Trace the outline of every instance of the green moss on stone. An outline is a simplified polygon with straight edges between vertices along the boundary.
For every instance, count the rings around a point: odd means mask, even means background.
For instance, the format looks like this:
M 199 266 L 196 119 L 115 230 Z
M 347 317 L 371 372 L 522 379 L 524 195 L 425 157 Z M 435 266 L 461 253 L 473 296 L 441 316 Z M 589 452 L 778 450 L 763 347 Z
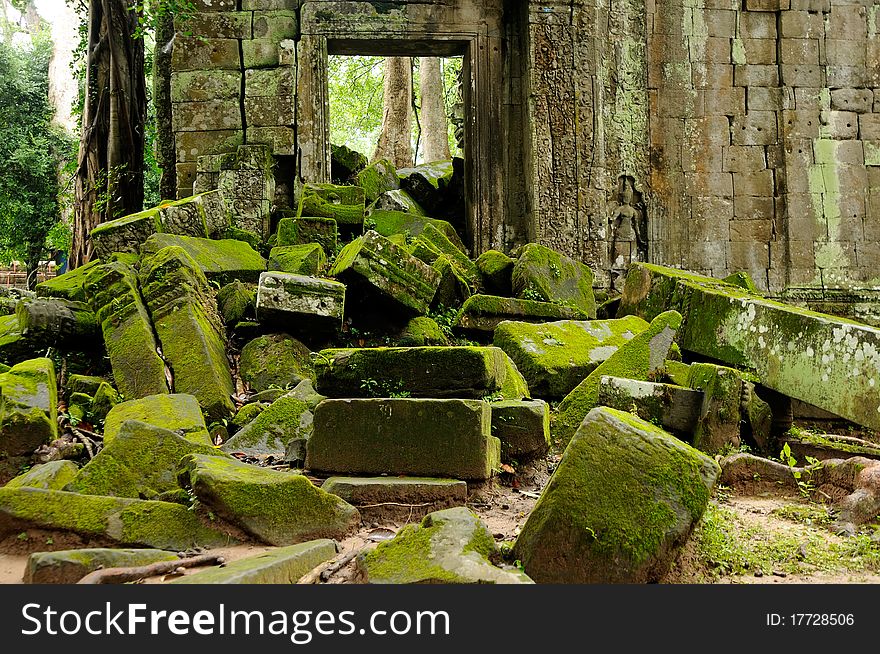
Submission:
M 278 399 L 249 422 L 228 441 L 224 444 L 222 449 L 227 452 L 245 452 L 251 455 L 278 454 L 284 452 L 288 443 L 295 438 L 308 438 L 312 431 L 312 415 L 308 404 L 300 399 L 285 395 Z
M 246 344 L 242 351 L 239 363 L 239 369 L 242 379 L 256 392 L 266 390 L 273 386 L 284 388 L 291 388 L 305 379 L 313 379 L 313 371 L 308 347 L 288 334 L 269 334 L 257 338 Z
M 271 249 L 268 266 L 268 270 L 311 276 L 316 276 L 326 267 L 327 259 L 321 244 L 313 243 L 312 244 L 296 245 L 275 247 Z
M 475 262 L 482 279 L 482 285 L 487 294 L 502 296 L 512 296 L 512 276 L 515 260 L 500 251 L 490 250 L 480 255 Z
M 172 431 L 197 444 L 213 446 L 198 401 L 194 396 L 182 394 L 160 394 L 118 404 L 108 414 L 105 422 L 104 441 L 107 445 L 119 434 L 122 424 L 128 421 L 143 422 Z
M 386 159 L 381 159 L 364 168 L 357 173 L 355 181 L 357 185 L 364 189 L 366 203 L 374 203 L 384 192 L 399 189 L 399 179 L 395 168 L 392 162 Z
M 414 318 L 410 319 L 399 338 L 399 344 L 402 346 L 446 346 L 450 344 L 446 335 L 434 319 L 423 316 L 419 316 Z
M 256 298 L 256 290 L 253 286 L 245 284 L 238 280 L 236 280 L 220 289 L 216 297 L 218 310 L 226 325 L 235 324 L 242 321 L 245 317 L 254 314 Z
M 596 303 L 593 291 L 593 274 L 589 267 L 558 252 L 534 243 L 530 243 L 523 247 L 512 272 L 512 290 L 517 297 L 547 301 L 576 308 L 590 318 L 596 318 Z
M 155 254 L 166 247 L 173 246 L 182 248 L 193 260 L 208 279 L 222 285 L 227 284 L 237 279 L 246 282 L 257 282 L 261 272 L 266 271 L 266 262 L 256 250 L 244 241 L 229 239 L 217 240 L 168 234 L 156 234 L 147 239 L 140 251 L 142 258 Z
M 35 289 L 38 297 L 47 297 L 64 299 L 73 301 L 86 302 L 86 297 L 84 286 L 85 280 L 91 269 L 102 263 L 98 258 L 82 266 L 38 284 Z
M 23 487 L 38 488 L 48 490 L 60 490 L 75 477 L 79 470 L 78 466 L 71 461 L 61 460 L 35 466 L 26 472 L 11 480 L 6 484 L 5 488 L 19 488 Z

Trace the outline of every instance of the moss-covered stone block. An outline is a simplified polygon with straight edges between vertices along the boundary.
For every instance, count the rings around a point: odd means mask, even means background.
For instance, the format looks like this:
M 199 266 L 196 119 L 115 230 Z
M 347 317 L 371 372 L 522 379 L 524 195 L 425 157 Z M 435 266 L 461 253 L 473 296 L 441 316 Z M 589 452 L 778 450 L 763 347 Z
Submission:
M 67 397 L 74 393 L 82 393 L 93 397 L 98 390 L 98 388 L 107 381 L 102 377 L 77 374 L 73 374 L 68 377 L 65 389 Z
M 311 244 L 273 247 L 270 253 L 268 271 L 277 271 L 307 276 L 316 276 L 322 272 L 327 263 L 327 258 L 321 245 L 316 243 Z
M 180 482 L 190 488 L 199 500 L 218 514 L 260 540 L 273 545 L 287 545 L 319 538 L 342 538 L 356 529 L 360 522 L 360 516 L 356 509 L 339 498 L 316 487 L 305 476 L 244 464 L 230 458 L 191 455 L 181 463 Z
M 402 189 L 406 191 L 426 210 L 429 215 L 441 215 L 446 207 L 448 190 L 452 185 L 455 170 L 452 161 L 447 160 L 426 163 L 410 168 L 401 169 L 397 170 Z
M 555 303 L 576 308 L 590 318 L 596 318 L 596 303 L 593 291 L 593 274 L 589 267 L 560 253 L 535 243 L 531 243 L 522 248 L 512 273 L 512 290 L 517 297 Z
M 370 207 L 370 211 L 382 211 L 399 212 L 419 216 L 426 217 L 427 215 L 425 211 L 410 194 L 401 189 L 392 189 L 381 193 L 373 202 Z
M 506 321 L 541 323 L 562 320 L 583 320 L 587 318 L 586 314 L 574 308 L 553 303 L 478 294 L 467 299 L 457 315 L 454 327 L 466 333 L 491 334 L 501 322 Z
M 314 277 L 277 272 L 269 272 L 261 274 L 257 294 L 256 310 L 258 321 L 293 328 L 323 330 L 331 330 L 341 327 L 346 296 L 346 286 L 339 282 Z
M 230 432 L 237 431 L 255 419 L 263 411 L 269 406 L 269 403 L 256 401 L 252 401 L 244 405 L 240 408 L 229 422 L 231 427 Z
M 451 258 L 446 255 L 440 255 L 433 260 L 432 267 L 439 273 L 441 278 L 431 305 L 432 310 L 442 313 L 450 309 L 457 309 L 473 295 L 473 285 L 462 273 L 459 267 L 454 264 Z M 415 243 L 414 250 L 418 252 L 426 248 L 423 243 Z
M 105 259 L 114 252 L 126 252 L 137 253 L 141 244 L 145 242 L 149 237 L 159 231 L 159 208 L 155 207 L 114 220 L 105 222 L 95 227 L 90 233 L 96 256 L 101 259 Z
M 225 334 L 212 291 L 198 264 L 181 247 L 169 246 L 144 259 L 141 266 L 140 277 L 143 291 L 164 356 L 173 372 L 173 391 L 195 396 L 208 416 L 215 421 L 230 417 L 235 409 L 231 399 L 235 389 L 225 347 Z
M 417 477 L 344 477 L 339 476 L 326 479 L 321 489 L 340 497 L 357 508 L 365 520 L 401 519 L 406 520 L 418 519 L 429 513 L 456 506 L 465 506 L 467 499 L 467 483 L 460 480 Z
M 732 368 L 706 363 L 694 363 L 690 365 L 688 386 L 702 392 L 703 398 L 700 415 L 693 431 L 693 444 L 697 449 L 712 454 L 731 448 L 736 449 L 740 444 L 741 402 L 743 394 L 743 380 L 738 372 Z
M 78 466 L 70 460 L 60 460 L 37 465 L 26 472 L 12 479 L 6 484 L 4 488 L 38 488 L 48 490 L 60 490 L 76 476 L 79 470 Z
M 366 206 L 365 201 L 364 189 L 357 186 L 341 186 L 329 184 L 305 184 L 301 192 L 296 217 L 309 216 L 332 218 L 340 225 L 358 227 L 363 224 Z
M 242 378 L 256 392 L 267 390 L 272 387 L 285 388 L 292 388 L 305 379 L 312 379 L 314 374 L 309 348 L 292 336 L 282 333 L 274 333 L 261 336 L 247 343 L 242 350 L 238 368 Z
M 469 288 L 472 294 L 479 291 L 482 283 L 482 279 L 478 268 L 458 246 L 442 231 L 433 224 L 428 223 L 416 238 L 412 248 L 413 255 L 431 265 L 440 255 L 446 255 L 458 271 L 460 276 L 467 280 Z
M 207 279 L 222 285 L 238 280 L 245 282 L 256 282 L 262 272 L 266 270 L 266 260 L 247 243 L 239 240 L 229 239 L 218 240 L 180 236 L 172 234 L 159 234 L 148 239 L 141 249 L 142 258 L 145 259 L 167 247 L 173 246 L 181 248 L 193 259 Z
M 182 394 L 161 394 L 119 403 L 108 414 L 105 422 L 104 437 L 105 445 L 109 445 L 120 432 L 123 424 L 128 421 L 142 422 L 174 432 L 196 444 L 211 446 L 212 444 L 198 401 L 194 396 Z
M 417 316 L 409 320 L 397 340 L 401 346 L 415 347 L 424 346 L 449 346 L 449 341 L 446 334 L 434 319 L 424 316 Z
M 513 295 L 512 286 L 512 273 L 516 261 L 502 252 L 495 250 L 489 250 L 478 257 L 475 263 L 481 278 L 481 284 L 487 294 L 499 296 L 509 296 Z
M 457 507 L 431 513 L 418 525 L 407 525 L 392 540 L 381 543 L 376 549 L 362 554 L 357 559 L 358 569 L 367 583 L 384 584 L 446 583 L 465 584 L 510 584 L 533 583 L 526 575 L 516 569 L 504 570 L 493 565 L 489 559 L 498 555 L 492 534 L 479 518 L 467 508 Z
M 0 363 L 7 364 L 13 364 L 37 355 L 39 347 L 37 343 L 25 337 L 22 333 L 17 316 L 13 314 L 0 317 Z
M 368 160 L 365 155 L 350 148 L 344 145 L 331 144 L 331 178 L 341 183 L 348 182 L 354 176 L 365 169 L 368 164 Z
M 491 411 L 488 403 L 474 400 L 406 399 L 352 399 L 326 400 L 317 406 L 314 416 L 314 431 L 309 442 L 306 467 L 314 471 L 373 475 L 380 474 L 443 477 L 470 480 L 481 480 L 490 478 L 500 463 L 500 443 L 491 433 Z
M 329 349 L 321 351 L 315 358 L 316 390 L 327 397 L 390 397 L 394 394 L 408 393 L 410 397 L 479 399 L 489 396 L 502 396 L 506 399 L 521 399 L 528 396 L 528 389 L 523 379 L 504 352 L 495 347 L 396 347 Z
M 24 361 L 11 367 L 9 371 L 0 374 L 0 451 L 7 456 L 15 456 L 28 454 L 41 445 L 50 442 L 58 437 L 57 412 L 58 398 L 54 365 L 48 357 Z
M 89 407 L 89 414 L 95 420 L 103 422 L 109 412 L 114 406 L 122 401 L 122 399 L 119 394 L 113 386 L 106 382 L 102 382 L 95 392 Z
M 600 379 L 598 404 L 623 411 L 628 411 L 689 441 L 700 417 L 703 404 L 703 393 L 689 388 L 670 384 L 641 381 L 611 376 L 605 376 Z
M 705 509 L 721 469 L 714 461 L 661 429 L 626 412 L 600 407 L 591 411 L 576 432 L 515 543 L 514 554 L 522 563 L 526 571 L 537 583 L 642 583 L 658 581 L 668 569 Z
M 313 424 L 313 415 L 307 403 L 300 399 L 285 395 L 275 401 L 241 429 L 223 445 L 222 450 L 229 453 L 242 452 L 250 456 L 261 456 L 273 454 L 281 458 L 290 441 L 299 438 L 307 439 L 311 436 Z
M 500 322 L 494 332 L 493 343 L 508 354 L 526 379 L 533 396 L 554 399 L 563 398 L 599 365 L 626 343 L 648 328 L 648 323 L 636 316 L 630 316 L 626 318 L 601 321 L 561 321 L 538 324 L 512 321 Z
M 23 581 L 29 584 L 74 584 L 91 572 L 101 569 L 121 567 L 139 567 L 159 562 L 177 560 L 178 556 L 174 553 L 156 549 L 129 549 L 87 548 L 49 552 L 39 552 L 31 554 L 28 559 Z
M 682 311 L 683 321 L 678 341 L 682 349 L 751 373 L 766 387 L 871 428 L 880 429 L 880 386 L 876 382 L 880 361 L 880 329 L 852 321 L 810 311 L 754 295 L 720 280 L 650 264 L 633 264 L 627 276 L 621 307 L 621 314 L 636 313 L 648 318 L 666 306 Z
M 86 495 L 61 491 L 26 488 L 0 488 L 0 535 L 16 534 L 31 528 L 55 531 L 70 531 L 84 536 L 105 539 L 122 545 L 150 547 L 178 551 L 199 547 L 217 547 L 236 543 L 235 539 L 216 528 L 204 525 L 195 514 L 180 504 L 157 501 Z
M 491 403 L 492 434 L 501 441 L 501 460 L 505 462 L 524 462 L 545 454 L 550 447 L 550 414 L 549 405 L 541 400 L 504 400 Z
M 158 353 L 158 347 L 149 313 L 141 296 L 137 277 L 134 271 L 124 263 L 117 261 L 95 267 L 87 276 L 85 288 L 89 303 L 101 325 L 105 345 L 112 367 L 115 384 L 120 393 L 127 398 L 131 399 L 169 392 L 164 361 Z
M 17 304 L 15 313 L 18 320 L 22 336 L 34 342 L 39 342 L 45 347 L 56 347 L 81 351 L 87 351 L 99 348 L 102 342 L 101 330 L 91 309 L 87 303 L 56 298 L 21 299 Z
M 332 254 L 336 252 L 338 236 L 337 222 L 332 218 L 312 217 L 286 217 L 279 220 L 277 235 L 277 246 L 305 245 L 311 243 L 317 243 L 323 248 L 326 254 Z
M 552 436 L 567 444 L 583 420 L 591 410 L 597 406 L 600 382 L 603 376 L 613 376 L 646 381 L 651 373 L 663 367 L 668 352 L 677 330 L 681 323 L 681 315 L 674 311 L 668 311 L 656 317 L 646 330 L 622 345 L 602 363 L 598 366 L 574 389 L 561 402 L 552 421 Z
M 82 468 L 64 490 L 90 495 L 103 495 L 120 497 L 156 499 L 160 494 L 178 489 L 177 478 L 178 464 L 184 456 L 194 453 L 211 455 L 218 454 L 214 447 L 189 440 L 169 430 L 146 423 L 128 420 L 122 424 L 112 440 L 92 459 Z
M 429 225 L 433 226 L 449 241 L 455 245 L 455 249 L 460 253 L 464 253 L 464 246 L 452 225 L 446 221 L 404 212 L 396 211 L 373 209 L 364 223 L 371 229 L 388 238 L 397 235 L 403 235 L 409 238 L 419 237 Z
M 224 286 L 217 293 L 216 298 L 218 310 L 226 325 L 233 325 L 243 320 L 247 317 L 255 315 L 256 291 L 254 286 L 236 280 Z
M 330 275 L 355 288 L 354 292 L 365 296 L 365 300 L 378 299 L 397 308 L 401 311 L 412 314 L 426 314 L 440 281 L 439 273 L 384 237 L 374 231 L 370 231 L 344 248 L 339 254 Z
M 87 275 L 92 269 L 101 264 L 101 260 L 95 259 L 84 265 L 37 284 L 36 289 L 37 297 L 57 298 L 80 302 L 87 302 L 84 286 Z
M 176 584 L 295 584 L 299 579 L 322 563 L 334 557 L 337 551 L 337 547 L 333 540 L 319 539 L 281 548 L 226 564 L 222 567 L 215 567 L 176 579 L 170 582 Z
M 354 182 L 363 189 L 368 204 L 372 204 L 384 193 L 388 191 L 394 191 L 400 188 L 400 181 L 393 163 L 386 159 L 381 159 L 357 171 Z

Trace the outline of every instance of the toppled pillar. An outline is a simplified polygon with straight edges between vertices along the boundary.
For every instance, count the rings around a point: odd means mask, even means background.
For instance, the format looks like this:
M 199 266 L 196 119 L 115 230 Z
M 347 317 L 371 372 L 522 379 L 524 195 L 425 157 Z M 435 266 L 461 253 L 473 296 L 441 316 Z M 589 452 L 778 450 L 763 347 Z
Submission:
M 635 263 L 629 269 L 618 316 L 637 314 L 648 320 L 667 309 L 678 310 L 683 317 L 678 340 L 681 348 L 754 373 L 764 386 L 874 429 L 880 428 L 880 329 L 855 322 L 791 306 L 755 295 L 719 280 L 651 264 Z

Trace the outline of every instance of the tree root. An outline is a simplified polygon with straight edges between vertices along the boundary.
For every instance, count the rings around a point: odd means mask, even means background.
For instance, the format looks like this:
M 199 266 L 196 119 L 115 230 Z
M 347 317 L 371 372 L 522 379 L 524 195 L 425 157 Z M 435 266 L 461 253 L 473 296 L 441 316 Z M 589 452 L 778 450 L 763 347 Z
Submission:
M 215 554 L 205 554 L 197 556 L 173 561 L 163 561 L 139 567 L 121 567 L 96 570 L 86 575 L 76 583 L 81 584 L 117 584 L 140 580 L 149 577 L 173 572 L 181 568 L 186 568 L 212 564 L 222 564 L 226 562 L 222 556 Z

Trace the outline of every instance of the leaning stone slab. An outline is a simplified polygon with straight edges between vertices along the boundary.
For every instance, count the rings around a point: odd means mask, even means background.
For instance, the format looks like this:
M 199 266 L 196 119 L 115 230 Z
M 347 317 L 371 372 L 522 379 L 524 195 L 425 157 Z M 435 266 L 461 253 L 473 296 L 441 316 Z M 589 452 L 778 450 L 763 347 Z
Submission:
M 681 347 L 731 366 L 753 372 L 764 386 L 871 428 L 880 429 L 880 386 L 877 381 L 880 370 L 880 329 L 766 299 L 715 279 L 650 264 L 633 264 L 627 277 L 619 315 L 636 313 L 648 319 L 666 307 L 682 311 L 683 320 L 679 341 Z
M 164 356 L 173 372 L 173 384 L 175 392 L 194 395 L 208 417 L 215 420 L 231 417 L 235 409 L 231 398 L 235 389 L 225 347 L 225 331 L 218 313 L 213 293 L 206 278 L 194 260 L 180 247 L 170 246 L 144 259 L 141 265 L 140 277 L 143 291 Z
M 259 392 L 273 388 L 292 388 L 307 379 L 312 379 L 314 374 L 311 359 L 311 353 L 308 347 L 295 338 L 284 333 L 262 335 L 250 341 L 242 348 L 239 364 L 239 372 L 241 377 L 249 386 L 252 391 Z
M 18 318 L 14 313 L 4 316 L 0 316 L 0 364 L 13 364 L 37 355 L 39 348 L 38 344 L 25 337 L 21 331 Z
M 336 221 L 328 218 L 314 217 L 285 217 L 279 221 L 277 233 L 277 243 L 279 247 L 317 243 L 324 249 L 325 253 L 331 255 L 336 252 L 338 233 Z
M 538 244 L 530 243 L 522 248 L 518 259 L 512 271 L 512 285 L 514 294 L 518 297 L 529 297 L 573 307 L 584 313 L 590 318 L 596 318 L 596 303 L 593 292 L 593 274 L 589 267 L 562 254 Z
M 172 584 L 294 584 L 302 577 L 316 567 L 336 555 L 336 544 L 330 539 L 318 539 L 277 549 L 255 556 L 250 557 L 173 580 Z
M 356 288 L 352 291 L 366 296 L 365 302 L 372 298 L 378 298 L 408 313 L 423 314 L 427 312 L 440 281 L 440 274 L 428 265 L 412 256 L 405 250 L 374 231 L 370 231 L 343 248 L 329 274 Z
M 37 284 L 36 289 L 37 297 L 56 298 L 86 303 L 87 299 L 84 286 L 87 275 L 92 269 L 101 264 L 100 259 L 95 259 L 77 268 Z
M 254 286 L 237 280 L 222 287 L 216 294 L 216 299 L 218 310 L 226 325 L 234 325 L 242 321 L 249 315 L 254 315 L 255 310 L 256 292 Z
M 526 379 L 533 396 L 554 399 L 564 397 L 599 365 L 626 343 L 648 328 L 648 323 L 636 316 L 629 316 L 623 319 L 588 321 L 559 321 L 539 324 L 511 321 L 502 322 L 495 329 L 493 343 L 508 354 Z
M 307 403 L 299 399 L 286 395 L 275 401 L 251 421 L 240 429 L 235 435 L 223 444 L 222 450 L 229 453 L 242 452 L 251 456 L 262 456 L 272 453 L 280 458 L 285 452 L 290 441 L 300 438 L 308 439 L 312 432 L 313 415 Z
M 93 548 L 47 552 L 37 552 L 29 556 L 23 582 L 30 584 L 75 584 L 86 575 L 98 569 L 121 567 L 137 567 L 164 561 L 173 561 L 178 559 L 177 554 L 157 549 L 125 549 Z
M 482 279 L 482 286 L 488 294 L 502 296 L 512 296 L 512 272 L 516 261 L 502 252 L 495 250 L 490 250 L 480 255 L 475 262 Z
M 451 583 L 460 584 L 513 584 L 532 583 L 531 579 L 518 570 L 504 570 L 491 564 L 490 557 L 497 555 L 494 539 L 488 529 L 474 513 L 463 506 L 430 513 L 419 525 L 408 525 L 391 540 L 382 543 L 375 549 L 360 555 L 357 560 L 358 571 L 367 583 L 378 584 Z
M 433 226 L 437 229 L 450 241 L 455 245 L 461 255 L 464 251 L 464 247 L 451 224 L 442 220 L 426 217 L 422 215 L 406 213 L 401 211 L 394 211 L 373 209 L 370 213 L 367 222 L 371 228 L 383 236 L 388 237 L 399 234 L 411 237 L 417 237 L 422 234 L 429 225 Z
M 367 157 L 361 153 L 351 149 L 344 145 L 331 144 L 331 178 L 341 180 L 349 180 L 359 172 L 366 168 L 368 163 Z
M 320 278 L 276 272 L 267 272 L 260 276 L 256 305 L 257 318 L 262 322 L 272 323 L 282 326 L 302 328 L 329 329 L 341 327 L 346 295 L 346 286 L 340 283 Z
M 601 407 L 591 411 L 576 432 L 515 543 L 514 554 L 522 562 L 526 572 L 538 583 L 644 583 L 657 581 L 668 569 L 705 509 L 720 470 L 714 461 L 661 429 L 626 412 Z
M 370 211 L 383 211 L 400 212 L 418 216 L 426 217 L 427 215 L 424 209 L 406 191 L 395 189 L 386 191 L 379 196 L 370 206 Z
M 142 258 L 153 255 L 166 247 L 173 246 L 180 247 L 193 259 L 208 280 L 224 285 L 236 280 L 247 282 L 256 282 L 262 272 L 266 270 L 266 260 L 247 243 L 243 241 L 232 239 L 217 240 L 165 234 L 159 234 L 149 238 L 141 249 Z
M 656 317 L 645 331 L 623 345 L 604 362 L 594 369 L 590 375 L 565 397 L 558 407 L 552 426 L 553 437 L 568 442 L 589 412 L 597 405 L 601 379 L 605 376 L 614 376 L 646 381 L 649 374 L 662 368 L 682 318 L 676 311 L 668 311 Z
M 4 488 L 20 488 L 24 487 L 51 490 L 62 490 L 79 472 L 78 466 L 70 460 L 58 460 L 35 466 L 26 472 L 12 479 L 6 484 Z
M 471 400 L 406 399 L 362 399 L 324 400 L 315 410 L 313 434 L 309 442 L 306 467 L 314 471 L 374 475 L 379 474 L 446 477 L 469 480 L 489 479 L 499 464 L 500 442 L 491 435 L 491 415 L 489 403 Z
M 268 271 L 277 271 L 308 276 L 315 276 L 322 272 L 327 262 L 326 256 L 321 245 L 316 243 L 302 245 L 282 246 L 271 248 L 268 266 Z
M 47 347 L 52 346 L 69 349 L 74 348 L 79 351 L 92 350 L 102 345 L 101 330 L 90 307 L 84 302 L 53 298 L 22 299 L 15 308 L 22 336 L 33 341 L 37 341 Z
M 447 189 L 452 185 L 454 173 L 453 161 L 446 160 L 421 164 L 411 168 L 399 169 L 397 173 L 401 181 L 401 187 L 411 195 L 413 199 L 431 215 L 440 215 L 447 201 Z
M 728 367 L 705 363 L 692 363 L 689 372 L 689 386 L 702 392 L 703 399 L 700 415 L 693 429 L 693 446 L 712 455 L 728 448 L 737 449 L 740 444 L 741 403 L 743 395 L 743 381 L 738 371 Z
M 584 320 L 590 316 L 577 309 L 552 303 L 530 300 L 477 294 L 467 299 L 456 317 L 455 327 L 462 331 L 489 334 L 503 321 L 514 321 L 536 323 L 541 323 L 562 320 Z
M 121 431 L 122 425 L 128 421 L 141 422 L 172 431 L 196 444 L 208 445 L 212 444 L 198 401 L 194 396 L 182 394 L 160 394 L 139 399 L 122 402 L 109 411 L 105 420 L 104 439 L 105 445 L 109 445 Z
M 502 461 L 509 462 L 515 461 L 520 462 L 530 460 L 547 452 L 551 443 L 550 436 L 550 416 L 549 405 L 541 400 L 504 400 L 491 403 L 492 427 L 492 434 L 500 440 Z
M 142 422 L 125 421 L 111 441 L 81 469 L 64 490 L 89 495 L 102 495 L 135 498 L 156 498 L 162 493 L 178 489 L 177 480 L 178 464 L 183 457 L 192 453 L 215 455 L 216 451 L 212 446 L 194 443 L 171 431 Z
M 100 538 L 124 545 L 150 547 L 178 551 L 196 547 L 209 547 L 233 544 L 235 540 L 217 529 L 203 525 L 195 515 L 184 506 L 168 502 L 85 495 L 70 492 L 24 488 L 10 489 L 0 488 L 0 535 L 16 534 L 31 528 L 59 531 L 69 531 L 88 537 Z
M 598 404 L 623 411 L 633 412 L 644 420 L 660 425 L 666 430 L 690 436 L 697 425 L 702 412 L 703 402 L 703 395 L 701 391 L 675 385 L 642 381 L 612 376 L 603 376 L 600 380 L 598 395 Z
M 340 497 L 357 508 L 365 520 L 401 519 L 406 520 L 418 519 L 432 512 L 456 506 L 464 506 L 467 499 L 467 483 L 459 480 L 415 477 L 331 477 L 324 482 L 322 489 Z
M 356 509 L 339 498 L 316 487 L 305 476 L 250 465 L 225 457 L 190 455 L 183 460 L 179 473 L 181 485 L 189 487 L 199 500 L 220 515 L 260 540 L 273 545 L 287 545 L 319 538 L 342 538 L 355 530 L 360 522 L 360 516 Z
M 365 197 L 363 188 L 355 186 L 338 186 L 330 184 L 310 184 L 304 186 L 301 192 L 297 213 L 297 217 L 308 216 L 332 218 L 340 225 L 358 227 L 363 224 L 365 211 Z
M 315 357 L 316 390 L 327 397 L 390 397 L 392 393 L 407 392 L 411 397 L 480 399 L 487 396 L 500 395 L 505 399 L 521 399 L 528 396 L 528 390 L 522 377 L 500 348 L 488 347 L 425 347 L 357 348 L 323 350 Z
M 399 190 L 399 179 L 395 168 L 392 162 L 386 159 L 381 159 L 363 168 L 356 173 L 355 183 L 364 190 L 366 202 L 372 204 L 385 192 Z
M 482 280 L 479 270 L 474 262 L 470 260 L 460 247 L 453 242 L 447 235 L 433 224 L 426 224 L 421 232 L 414 241 L 412 248 L 413 255 L 427 263 L 433 263 L 440 255 L 446 255 L 461 277 L 467 281 L 471 293 L 477 293 L 481 286 Z
M 164 361 L 159 354 L 151 319 L 140 293 L 137 277 L 134 271 L 124 263 L 117 261 L 98 266 L 91 271 L 86 279 L 85 288 L 89 303 L 101 325 L 105 345 L 113 371 L 114 380 L 117 388 L 125 397 L 133 399 L 159 393 L 169 392 Z
M 27 455 L 41 445 L 53 441 L 58 435 L 57 412 L 58 399 L 54 366 L 48 357 L 24 361 L 14 366 L 4 373 L 0 373 L 0 451 L 9 456 Z

